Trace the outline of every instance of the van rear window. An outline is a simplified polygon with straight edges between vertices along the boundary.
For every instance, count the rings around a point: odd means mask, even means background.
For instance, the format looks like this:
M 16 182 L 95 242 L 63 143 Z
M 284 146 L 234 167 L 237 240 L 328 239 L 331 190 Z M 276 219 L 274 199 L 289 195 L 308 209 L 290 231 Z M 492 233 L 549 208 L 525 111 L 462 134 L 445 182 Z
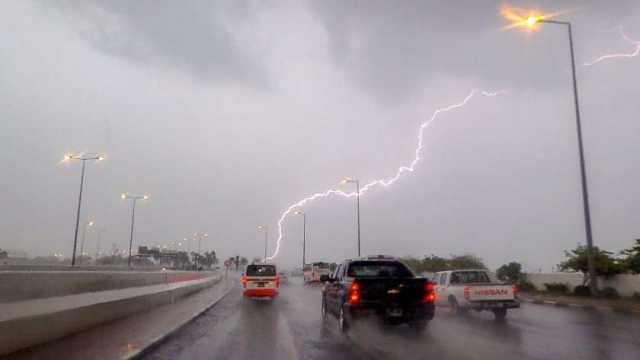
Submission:
M 276 267 L 273 265 L 248 265 L 246 271 L 246 276 L 276 276 Z

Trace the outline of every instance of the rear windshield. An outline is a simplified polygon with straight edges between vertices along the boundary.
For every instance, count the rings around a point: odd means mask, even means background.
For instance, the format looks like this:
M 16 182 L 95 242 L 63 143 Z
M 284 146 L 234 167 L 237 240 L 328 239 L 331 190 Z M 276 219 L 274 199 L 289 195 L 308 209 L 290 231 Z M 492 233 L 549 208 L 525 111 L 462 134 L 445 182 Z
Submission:
M 248 265 L 246 271 L 246 275 L 249 276 L 275 276 L 276 274 L 276 269 L 274 265 Z
M 347 274 L 350 277 L 380 277 L 403 278 L 410 278 L 414 277 L 413 273 L 405 266 L 401 263 L 397 262 L 373 261 L 367 262 L 354 262 L 350 264 Z
M 489 283 L 490 281 L 489 277 L 487 276 L 486 272 L 480 271 L 466 271 L 462 272 L 455 272 L 451 274 L 451 278 L 450 283 L 452 284 L 456 284 L 463 283 L 461 284 L 478 283 Z

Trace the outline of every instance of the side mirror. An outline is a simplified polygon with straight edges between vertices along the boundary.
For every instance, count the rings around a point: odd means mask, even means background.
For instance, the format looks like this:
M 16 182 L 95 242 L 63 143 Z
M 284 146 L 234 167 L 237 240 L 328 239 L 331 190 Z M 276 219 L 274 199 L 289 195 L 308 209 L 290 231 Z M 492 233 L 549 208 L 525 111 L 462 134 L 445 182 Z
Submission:
M 320 277 L 320 281 L 323 282 L 333 282 L 333 279 L 328 276 L 330 275 L 321 275 Z

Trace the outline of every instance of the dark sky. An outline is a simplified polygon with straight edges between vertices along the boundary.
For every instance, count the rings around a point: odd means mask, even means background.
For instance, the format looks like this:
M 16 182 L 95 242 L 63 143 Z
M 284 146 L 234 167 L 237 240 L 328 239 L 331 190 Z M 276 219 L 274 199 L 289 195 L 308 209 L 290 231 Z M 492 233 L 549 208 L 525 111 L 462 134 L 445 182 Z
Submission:
M 34 1 L 4 2 L 0 14 L 0 148 L 2 215 L 0 219 L 0 248 L 24 249 L 32 255 L 70 254 L 80 173 L 79 163 L 59 164 L 64 152 L 105 152 L 108 160 L 88 166 L 83 217 L 105 228 L 103 248 L 127 247 L 130 207 L 118 198 L 121 192 L 151 193 L 151 200 L 137 209 L 136 244 L 168 245 L 198 232 L 210 233 L 203 247 L 216 249 L 221 255 L 261 256 L 263 249 L 257 224 L 269 224 L 272 251 L 278 218 L 289 205 L 311 194 L 336 187 L 343 176 L 358 177 L 363 183 L 393 176 L 397 168 L 413 160 L 419 126 L 439 108 L 458 103 L 474 89 L 507 92 L 497 97 L 473 97 L 466 106 L 441 115 L 424 133 L 424 151 L 415 171 L 406 174 L 391 187 L 374 189 L 361 197 L 363 253 L 405 255 L 475 253 L 493 267 L 512 260 L 521 261 L 528 270 L 549 270 L 562 259 L 564 250 L 584 241 L 577 147 L 566 31 L 560 26 L 546 25 L 533 31 L 500 29 L 509 23 L 500 15 L 501 1 L 93 1 Z M 548 12 L 569 11 L 557 18 L 573 22 L 595 243 L 614 252 L 630 245 L 640 235 L 639 94 L 640 57 L 610 59 L 589 67 L 580 65 L 609 52 L 631 53 L 635 47 L 620 36 L 620 25 L 631 38 L 640 39 L 640 2 L 630 1 L 523 1 L 510 5 Z M 308 203 L 310 260 L 335 260 L 355 255 L 355 200 L 333 197 Z M 302 219 L 293 215 L 285 218 L 279 264 L 291 265 L 300 263 Z M 95 250 L 96 236 L 94 228 L 88 233 L 87 248 Z

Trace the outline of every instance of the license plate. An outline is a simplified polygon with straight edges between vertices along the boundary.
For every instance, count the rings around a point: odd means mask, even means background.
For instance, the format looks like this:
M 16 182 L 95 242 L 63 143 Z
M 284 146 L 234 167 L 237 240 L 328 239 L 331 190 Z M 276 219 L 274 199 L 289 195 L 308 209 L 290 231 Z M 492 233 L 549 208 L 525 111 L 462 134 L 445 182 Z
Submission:
M 257 287 L 264 287 L 265 285 L 265 283 L 257 283 Z
M 393 317 L 398 317 L 402 316 L 403 312 L 402 309 L 388 309 L 387 314 L 388 316 Z

